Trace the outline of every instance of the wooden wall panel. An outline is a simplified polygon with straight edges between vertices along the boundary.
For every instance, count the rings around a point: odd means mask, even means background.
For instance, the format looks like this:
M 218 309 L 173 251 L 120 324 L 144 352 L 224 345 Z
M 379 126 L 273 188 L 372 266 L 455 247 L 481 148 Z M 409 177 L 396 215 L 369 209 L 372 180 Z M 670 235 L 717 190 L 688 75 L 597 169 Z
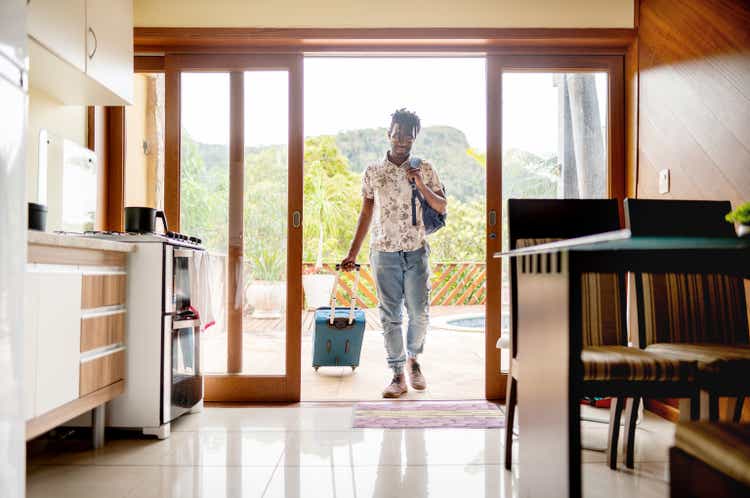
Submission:
M 750 3 L 745 0 L 641 0 L 638 6 L 638 55 L 637 172 L 628 176 L 637 178 L 637 198 L 731 200 L 734 206 L 750 200 Z M 658 171 L 665 168 L 671 169 L 671 188 L 668 194 L 658 194 Z M 648 407 L 673 418 L 677 416 L 676 402 L 663 403 L 653 400 Z M 742 420 L 750 420 L 750 409 L 746 405 Z M 722 412 L 726 410 L 726 401 L 722 399 Z
M 637 195 L 646 198 L 729 199 L 735 204 L 750 200 L 750 34 L 750 2 L 739 0 L 641 0 L 638 11 L 639 109 Z M 665 168 L 671 169 L 671 191 L 667 194 L 658 194 L 658 171 Z

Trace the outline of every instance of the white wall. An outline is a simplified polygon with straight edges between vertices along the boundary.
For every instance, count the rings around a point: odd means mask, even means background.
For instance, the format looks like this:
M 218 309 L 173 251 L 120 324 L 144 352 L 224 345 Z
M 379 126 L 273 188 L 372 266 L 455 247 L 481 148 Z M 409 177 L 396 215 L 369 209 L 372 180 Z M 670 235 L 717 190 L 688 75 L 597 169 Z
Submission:
M 633 28 L 635 0 L 370 0 L 134 0 L 134 24 L 138 27 L 275 27 L 358 28 L 407 27 L 483 27 L 506 28 L 535 27 L 558 28 Z

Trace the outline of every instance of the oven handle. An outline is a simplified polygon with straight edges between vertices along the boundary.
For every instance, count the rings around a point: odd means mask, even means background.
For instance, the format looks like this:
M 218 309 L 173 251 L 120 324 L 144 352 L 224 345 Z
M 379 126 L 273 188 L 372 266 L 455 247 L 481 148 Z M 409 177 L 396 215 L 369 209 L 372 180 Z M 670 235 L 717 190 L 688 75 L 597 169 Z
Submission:
M 188 328 L 194 328 L 200 326 L 200 319 L 189 319 L 187 320 L 173 320 L 172 325 L 172 330 L 178 330 Z
M 174 249 L 173 252 L 173 257 L 180 257 L 191 258 L 193 257 L 194 251 L 190 249 Z

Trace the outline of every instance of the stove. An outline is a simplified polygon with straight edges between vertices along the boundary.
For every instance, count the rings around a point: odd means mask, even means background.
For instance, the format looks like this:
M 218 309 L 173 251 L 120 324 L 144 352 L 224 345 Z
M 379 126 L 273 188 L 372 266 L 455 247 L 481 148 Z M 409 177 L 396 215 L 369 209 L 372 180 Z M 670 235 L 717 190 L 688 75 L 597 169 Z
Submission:
M 111 402 L 108 409 L 108 427 L 139 428 L 143 433 L 163 438 L 169 437 L 172 422 L 184 413 L 200 411 L 203 397 L 203 375 L 200 367 L 201 319 L 193 306 L 195 297 L 191 295 L 197 287 L 197 261 L 206 253 L 200 238 L 169 231 L 165 233 L 138 233 L 103 231 L 87 231 L 82 233 L 67 233 L 83 237 L 138 244 L 138 249 L 128 255 L 128 271 L 126 332 L 128 381 L 124 393 Z
M 155 232 L 147 233 L 108 231 L 63 232 L 59 231 L 54 233 L 103 239 L 122 242 L 135 243 L 147 242 L 156 243 L 168 243 L 172 245 L 195 248 L 200 248 L 202 241 L 199 237 L 186 235 L 181 233 L 169 231 L 165 233 L 159 233 Z

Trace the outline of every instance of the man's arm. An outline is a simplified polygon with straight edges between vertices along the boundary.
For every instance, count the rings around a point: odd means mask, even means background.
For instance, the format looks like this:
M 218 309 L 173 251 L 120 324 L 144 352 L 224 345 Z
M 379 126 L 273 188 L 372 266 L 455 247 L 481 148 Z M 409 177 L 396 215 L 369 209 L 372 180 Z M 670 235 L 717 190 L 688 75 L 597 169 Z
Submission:
M 431 207 L 441 214 L 445 214 L 447 206 L 447 201 L 442 190 L 434 192 L 422 182 L 417 182 L 417 188 Z
M 414 180 L 416 187 L 430 206 L 441 214 L 445 214 L 447 207 L 447 201 L 441 188 L 436 192 L 432 191 L 424 182 L 422 174 L 421 167 L 418 168 L 410 168 L 407 172 L 407 178 L 409 181 Z
M 342 267 L 345 271 L 350 271 L 354 269 L 357 256 L 360 250 L 365 237 L 367 233 L 372 219 L 374 199 L 363 197 L 363 200 L 356 231 L 349 250 L 348 254 L 341 263 Z

